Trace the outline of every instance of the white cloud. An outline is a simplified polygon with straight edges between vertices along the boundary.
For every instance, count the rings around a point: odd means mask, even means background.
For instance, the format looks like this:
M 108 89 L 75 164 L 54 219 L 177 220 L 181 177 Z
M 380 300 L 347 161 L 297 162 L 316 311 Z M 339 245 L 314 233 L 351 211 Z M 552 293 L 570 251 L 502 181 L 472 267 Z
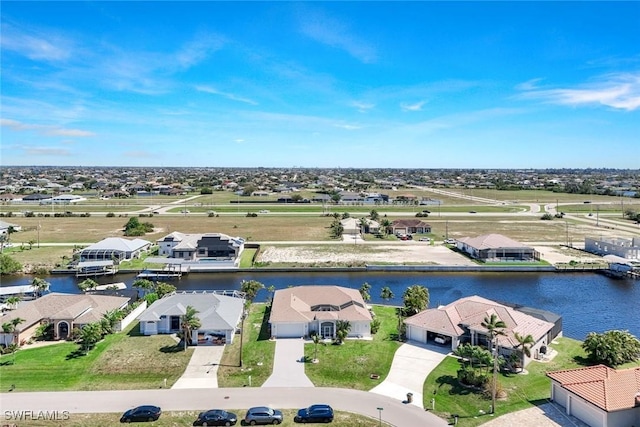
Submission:
M 77 129 L 62 128 L 54 126 L 23 123 L 12 119 L 0 119 L 0 126 L 9 128 L 15 131 L 23 131 L 34 130 L 42 134 L 53 136 L 78 137 L 86 137 L 95 136 L 95 133 L 88 131 Z
M 426 102 L 427 101 L 421 101 L 411 104 L 405 103 L 401 103 L 400 108 L 404 111 L 421 111 L 423 106 Z
M 300 31 L 306 36 L 323 44 L 336 48 L 341 49 L 345 51 L 355 58 L 364 63 L 374 63 L 377 59 L 377 55 L 373 46 L 350 33 L 348 26 L 334 18 L 330 17 L 319 11 L 311 10 L 305 7 L 301 14 Z
M 347 130 L 357 130 L 362 128 L 361 126 L 348 124 L 336 124 L 335 127 Z
M 364 113 L 374 108 L 376 104 L 363 102 L 357 101 L 355 101 L 350 104 L 354 107 L 360 112 Z
M 95 136 L 95 133 L 88 131 L 81 130 L 77 129 L 51 129 L 46 132 L 47 135 L 55 136 L 78 137 L 86 137 Z
M 71 57 L 73 50 L 73 44 L 69 39 L 65 38 L 54 32 L 30 28 L 24 28 L 18 29 L 7 23 L 2 23 L 2 36 L 0 39 L 2 49 L 15 52 L 33 60 L 54 61 L 63 61 Z
M 195 37 L 195 39 L 185 44 L 181 50 L 176 55 L 177 63 L 183 68 L 188 68 L 199 63 L 208 57 L 212 53 L 220 49 L 224 44 L 224 39 L 218 35 L 201 33 Z
M 18 149 L 23 150 L 26 154 L 34 156 L 68 156 L 73 155 L 71 151 L 65 148 L 53 147 L 45 147 L 23 146 L 19 146 L 17 147 L 13 147 Z
M 540 99 L 555 104 L 575 106 L 590 105 L 602 105 L 621 110 L 632 111 L 640 108 L 640 73 L 616 73 L 599 77 L 596 81 L 580 85 L 576 87 L 546 89 L 538 88 L 532 84 L 528 85 L 526 83 L 519 85 L 519 89 L 524 90 L 520 97 L 530 99 Z
M 196 90 L 210 94 L 219 95 L 231 100 L 246 103 L 252 105 L 258 105 L 258 103 L 252 99 L 246 98 L 230 93 L 220 91 L 212 87 L 200 85 L 201 86 L 196 86 Z

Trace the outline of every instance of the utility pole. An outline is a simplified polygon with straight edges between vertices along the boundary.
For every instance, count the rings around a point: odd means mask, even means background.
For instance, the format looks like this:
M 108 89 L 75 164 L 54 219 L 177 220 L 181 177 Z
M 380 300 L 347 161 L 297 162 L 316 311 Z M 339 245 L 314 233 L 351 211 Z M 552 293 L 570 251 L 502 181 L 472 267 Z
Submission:
M 445 221 L 445 240 L 448 240 L 448 221 L 449 220 Z

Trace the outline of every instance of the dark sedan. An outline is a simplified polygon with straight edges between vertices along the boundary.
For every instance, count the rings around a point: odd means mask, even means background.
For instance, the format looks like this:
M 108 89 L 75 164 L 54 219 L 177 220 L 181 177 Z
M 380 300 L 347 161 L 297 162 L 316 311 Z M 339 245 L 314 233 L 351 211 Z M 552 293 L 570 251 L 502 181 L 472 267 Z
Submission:
M 195 426 L 232 426 L 236 424 L 237 420 L 236 414 L 230 413 L 226 411 L 217 409 L 214 409 L 199 413 L 197 420 L 192 424 Z
M 298 423 L 329 423 L 333 421 L 334 415 L 332 407 L 328 405 L 324 404 L 311 405 L 311 406 L 307 408 L 300 409 L 297 414 L 294 418 L 294 421 Z
M 120 422 L 124 423 L 137 422 L 154 421 L 158 420 L 161 414 L 161 408 L 151 405 L 142 405 L 144 406 L 139 406 L 126 411 L 121 417 Z

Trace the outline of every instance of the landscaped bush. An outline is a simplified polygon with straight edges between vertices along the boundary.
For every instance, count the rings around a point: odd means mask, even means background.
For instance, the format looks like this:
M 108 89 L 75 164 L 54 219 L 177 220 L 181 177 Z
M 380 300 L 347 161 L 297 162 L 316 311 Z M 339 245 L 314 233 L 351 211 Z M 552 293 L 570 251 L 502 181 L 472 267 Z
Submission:
M 490 376 L 486 372 L 473 368 L 469 366 L 466 366 L 457 371 L 457 377 L 459 382 L 464 385 L 476 387 L 480 388 L 484 388 L 490 381 Z

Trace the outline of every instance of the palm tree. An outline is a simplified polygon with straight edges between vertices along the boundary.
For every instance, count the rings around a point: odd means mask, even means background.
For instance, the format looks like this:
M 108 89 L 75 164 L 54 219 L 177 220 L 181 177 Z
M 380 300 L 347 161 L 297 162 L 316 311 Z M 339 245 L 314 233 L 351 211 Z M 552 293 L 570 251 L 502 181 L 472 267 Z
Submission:
M 504 330 L 507 327 L 505 322 L 499 319 L 500 318 L 494 313 L 489 317 L 485 317 L 481 324 L 487 331 L 493 350 L 493 370 L 492 393 L 492 404 L 491 413 L 495 413 L 497 378 L 498 358 L 497 337 L 500 335 L 505 335 Z
M 79 289 L 84 292 L 95 289 L 98 285 L 99 284 L 95 281 L 91 279 L 85 279 L 85 280 L 79 283 L 78 286 Z
M 312 335 L 312 339 L 314 344 L 314 354 L 313 363 L 318 363 L 317 354 L 318 345 L 320 341 L 320 336 L 316 333 Z
M 133 282 L 132 287 L 135 288 L 142 289 L 144 294 L 151 292 L 155 289 L 155 286 L 153 282 L 147 279 L 138 279 Z
M 385 300 L 389 300 L 394 298 L 394 295 L 392 291 L 389 287 L 383 287 L 381 291 L 381 298 Z
M 341 344 L 343 344 L 351 329 L 351 325 L 349 321 L 342 320 L 338 320 L 336 323 L 336 343 Z
M 381 229 L 385 235 L 388 235 L 390 230 L 391 225 L 392 225 L 391 221 L 386 218 L 385 218 L 380 221 L 380 225 Z
M 364 301 L 367 302 L 371 299 L 369 291 L 370 291 L 371 287 L 367 282 L 364 282 L 360 288 L 359 291 Z
M 21 296 L 17 295 L 19 296 L 13 296 L 6 299 L 6 303 L 9 307 L 12 310 L 17 308 L 18 303 L 22 300 Z
M 25 319 L 24 319 L 17 317 L 10 321 L 2 324 L 2 331 L 7 334 L 13 334 L 12 343 L 18 341 L 17 338 L 17 326 L 25 322 Z
M 197 316 L 198 312 L 195 308 L 191 306 L 187 306 L 186 309 L 185 314 L 181 316 L 181 323 L 183 331 L 184 349 L 186 350 L 189 341 L 191 341 L 191 332 L 200 328 L 201 324 L 200 320 Z
M 525 357 L 531 357 L 531 347 L 535 344 L 535 340 L 531 334 L 523 336 L 516 332 L 515 331 L 514 336 L 518 344 L 516 347 L 522 347 L 521 352 L 521 369 L 524 369 L 525 363 Z
M 122 320 L 124 314 L 122 310 L 118 309 L 114 309 L 106 312 L 101 319 L 101 323 L 103 330 L 104 334 L 111 334 L 115 331 L 115 327 L 118 321 Z
M 38 277 L 35 277 L 30 285 L 34 287 L 36 292 L 38 296 L 42 296 L 42 294 L 48 290 L 50 286 L 50 283 L 43 279 Z

